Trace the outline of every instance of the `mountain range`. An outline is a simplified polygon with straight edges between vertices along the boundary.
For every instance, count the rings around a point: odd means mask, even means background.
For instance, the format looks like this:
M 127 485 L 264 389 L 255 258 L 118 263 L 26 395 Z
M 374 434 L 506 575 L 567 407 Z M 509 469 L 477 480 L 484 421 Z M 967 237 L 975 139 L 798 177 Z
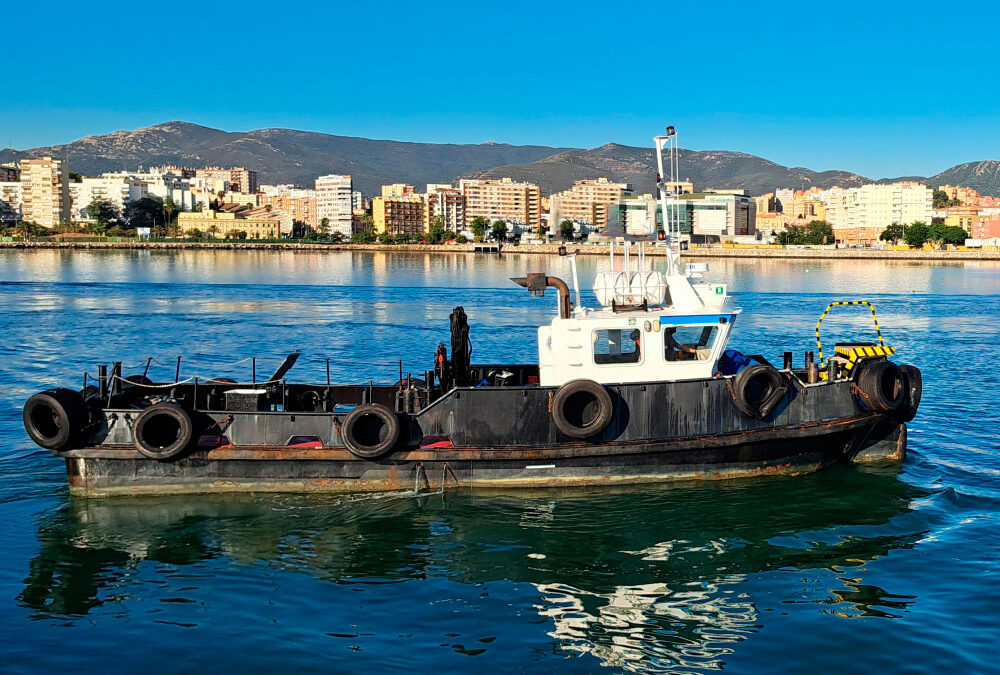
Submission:
M 592 149 L 580 149 L 488 143 L 473 145 L 418 143 L 360 138 L 285 129 L 263 129 L 245 132 L 228 132 L 185 122 L 175 121 L 140 129 L 86 137 L 68 144 L 18 151 L 10 149 L 0 150 L 0 162 L 50 155 L 67 159 L 71 170 L 87 175 L 161 165 L 245 167 L 258 170 L 261 183 L 291 183 L 307 186 L 323 174 L 351 174 L 356 188 L 368 194 L 377 194 L 382 184 L 405 182 L 421 187 L 426 183 L 449 182 L 462 178 L 511 178 L 538 183 L 545 195 L 568 188 L 576 179 L 603 177 L 632 184 L 638 193 L 653 191 L 656 170 L 654 150 L 611 143 Z M 754 155 L 730 151 L 680 150 L 680 178 L 692 181 L 696 188 L 745 188 L 758 195 L 780 188 L 853 187 L 872 182 L 890 182 L 897 179 L 872 179 L 847 171 L 815 171 L 802 167 L 787 167 Z M 1000 196 L 1000 161 L 988 160 L 957 165 L 931 177 L 905 176 L 934 186 L 945 184 L 972 186 L 983 194 Z

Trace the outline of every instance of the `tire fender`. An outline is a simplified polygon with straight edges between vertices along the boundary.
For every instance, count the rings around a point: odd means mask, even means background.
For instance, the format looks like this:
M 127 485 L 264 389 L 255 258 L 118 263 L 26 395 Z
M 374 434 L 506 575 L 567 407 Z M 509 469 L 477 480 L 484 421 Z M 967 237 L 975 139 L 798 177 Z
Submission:
M 874 412 L 884 414 L 898 410 L 906 398 L 906 385 L 904 376 L 899 366 L 892 362 L 884 360 L 866 362 L 859 370 L 855 383 L 856 391 L 865 407 Z
M 764 364 L 755 364 L 742 369 L 730 382 L 730 389 L 735 406 L 742 414 L 759 419 L 763 419 L 769 416 L 785 396 L 788 390 L 787 382 L 780 372 L 771 366 Z
M 395 447 L 400 438 L 401 426 L 396 413 L 384 405 L 377 403 L 370 403 L 357 406 L 346 417 L 339 431 L 344 444 L 351 453 L 363 459 L 378 459 L 390 453 Z
M 552 399 L 551 412 L 554 424 L 561 433 L 574 439 L 584 439 L 592 437 L 604 431 L 611 422 L 614 412 L 613 400 L 604 386 L 592 380 L 586 379 L 577 379 L 566 383 L 557 390 Z
M 81 433 L 90 418 L 82 395 L 78 392 L 64 388 L 56 388 L 35 394 L 26 401 L 23 411 L 23 420 L 26 432 L 33 441 L 40 446 L 57 452 L 70 449 L 80 440 Z
M 922 375 L 920 370 L 915 366 L 906 364 L 898 366 L 903 376 L 904 390 L 904 397 L 903 402 L 897 411 L 898 418 L 903 422 L 909 422 L 915 417 L 922 397 Z
M 176 458 L 189 446 L 193 437 L 193 425 L 189 415 L 183 408 L 171 403 L 160 403 L 145 409 L 138 415 L 132 429 L 134 446 L 143 455 L 152 459 L 165 460 Z

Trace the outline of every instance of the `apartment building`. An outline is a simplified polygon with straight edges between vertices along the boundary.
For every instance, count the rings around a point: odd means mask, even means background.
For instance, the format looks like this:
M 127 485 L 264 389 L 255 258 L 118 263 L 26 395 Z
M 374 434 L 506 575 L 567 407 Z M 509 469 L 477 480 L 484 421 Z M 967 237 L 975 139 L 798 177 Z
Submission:
M 393 195 L 373 198 L 372 203 L 372 216 L 375 229 L 378 234 L 387 234 L 396 235 L 400 234 L 417 235 L 425 232 L 426 216 L 425 202 L 420 196 L 412 194 L 404 196 Z
M 835 231 L 857 228 L 884 228 L 894 223 L 908 224 L 917 221 L 930 223 L 933 216 L 933 190 L 925 185 L 913 182 L 900 182 L 886 185 L 872 184 L 850 189 L 834 188 L 821 192 L 817 196 L 826 204 L 826 219 Z
M 317 178 L 315 182 L 317 227 L 326 218 L 329 233 L 339 232 L 348 238 L 352 233 L 353 196 L 352 179 L 350 175 L 327 175 Z
M 558 224 L 565 219 L 581 222 L 599 230 L 606 230 L 609 222 L 609 210 L 611 206 L 621 201 L 632 194 L 632 188 L 629 184 L 612 182 L 606 178 L 576 181 L 569 190 L 552 195 L 550 204 L 551 222 Z
M 318 228 L 316 193 L 315 189 L 302 189 L 296 188 L 292 185 L 260 185 L 259 202 L 261 207 L 266 207 L 270 206 L 272 210 L 277 210 L 289 214 L 295 222 L 302 223 L 314 229 Z
M 0 223 L 12 223 L 22 219 L 22 187 L 19 179 L 16 181 L 4 181 L 0 182 Z
M 20 180 L 22 188 L 22 216 L 24 220 L 49 228 L 70 222 L 71 202 L 69 192 L 68 164 L 62 160 L 48 156 L 40 158 L 22 160 L 20 166 L 21 171 Z
M 980 213 L 978 218 L 973 222 L 971 231 L 972 237 L 980 240 L 996 238 L 1000 237 L 1000 208 L 986 208 Z
M 20 178 L 20 170 L 15 164 L 6 164 L 4 165 L 0 165 L 0 183 L 19 182 Z
M 465 200 L 460 190 L 448 184 L 428 184 L 425 196 L 425 228 L 428 232 L 433 221 L 439 215 L 444 218 L 444 226 L 447 231 L 458 232 L 463 228 L 465 221 Z
M 465 201 L 465 220 L 466 226 L 477 217 L 483 217 L 492 220 L 498 219 L 517 222 L 531 229 L 537 229 L 541 223 L 541 198 L 539 185 L 523 182 L 514 182 L 510 177 L 499 180 L 461 180 L 459 186 Z
M 938 186 L 938 190 L 943 191 L 950 200 L 958 200 L 962 206 L 972 206 L 984 208 L 995 208 L 1000 207 L 1000 198 L 992 196 L 985 196 L 981 194 L 974 188 L 961 186 L 942 185 Z
M 197 179 L 186 179 L 165 168 L 152 168 L 145 171 L 127 172 L 108 172 L 101 174 L 100 178 L 127 181 L 131 179 L 139 181 L 144 184 L 146 196 L 155 196 L 165 200 L 169 198 L 179 210 L 190 210 L 200 201 L 192 190 L 191 182 Z M 202 204 L 205 209 L 209 206 L 207 201 Z
M 111 202 L 118 208 L 119 212 L 123 212 L 128 202 L 138 200 L 146 196 L 148 192 L 146 183 L 132 176 L 113 176 L 87 177 L 82 178 L 80 182 L 73 182 L 69 184 L 69 191 L 71 203 L 70 221 L 75 222 L 88 222 L 92 220 L 88 214 L 88 206 L 95 200 L 101 199 Z
M 944 224 L 948 226 L 960 227 L 971 235 L 974 223 L 980 218 L 980 207 L 976 206 L 961 206 L 957 207 L 947 208 Z
M 381 197 L 405 196 L 415 194 L 415 186 L 410 184 L 400 183 L 396 183 L 394 184 L 381 186 Z
M 249 193 L 256 193 L 258 189 L 258 176 L 256 171 L 242 167 L 226 169 L 219 167 L 207 167 L 194 170 L 195 177 L 228 183 L 226 190 L 234 192 Z

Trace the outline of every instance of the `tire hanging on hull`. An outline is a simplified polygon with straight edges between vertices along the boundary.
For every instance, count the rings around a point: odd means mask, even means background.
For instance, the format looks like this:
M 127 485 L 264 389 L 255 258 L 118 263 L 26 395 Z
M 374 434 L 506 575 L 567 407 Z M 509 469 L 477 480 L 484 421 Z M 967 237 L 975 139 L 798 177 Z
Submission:
M 898 419 L 903 422 L 908 422 L 915 418 L 922 396 L 922 373 L 917 367 L 906 364 L 898 367 L 903 377 L 904 391 L 903 401 L 897 412 Z
M 613 400 L 605 387 L 595 381 L 587 379 L 579 379 L 568 382 L 560 387 L 553 396 L 551 412 L 554 424 L 561 433 L 574 439 L 584 439 L 592 437 L 604 431 L 610 423 L 614 412 Z
M 23 420 L 26 431 L 33 441 L 40 446 L 55 451 L 72 449 L 73 445 L 78 442 L 81 431 L 88 421 L 89 417 L 86 405 L 80 393 L 66 388 L 56 388 L 32 395 L 25 404 L 23 411 Z
M 395 413 L 386 406 L 378 403 L 369 403 L 358 406 L 347 415 L 340 430 L 342 440 L 349 451 L 360 458 L 372 460 L 380 458 L 390 453 L 395 447 L 400 437 L 401 427 L 399 419 Z
M 898 410 L 903 404 L 907 396 L 905 378 L 899 366 L 892 362 L 884 360 L 866 362 L 859 370 L 855 384 L 856 392 L 859 398 L 868 409 L 877 413 L 890 413 Z
M 786 379 L 773 366 L 762 364 L 755 364 L 747 367 L 740 371 L 729 384 L 731 394 L 735 405 L 742 414 L 759 419 L 763 419 L 769 416 L 785 396 L 788 390 Z
M 168 460 L 177 457 L 189 446 L 193 437 L 193 426 L 189 414 L 179 406 L 169 403 L 161 403 L 149 407 L 139 414 L 133 427 L 133 444 L 140 453 L 149 458 L 159 460 Z

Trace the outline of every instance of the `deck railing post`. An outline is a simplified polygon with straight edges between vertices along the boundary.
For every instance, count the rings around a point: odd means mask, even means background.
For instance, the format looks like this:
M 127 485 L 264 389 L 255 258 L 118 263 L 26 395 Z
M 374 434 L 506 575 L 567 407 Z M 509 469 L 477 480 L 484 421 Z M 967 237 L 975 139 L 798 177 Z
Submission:
M 114 362 L 112 367 L 111 376 L 110 389 L 112 394 L 116 394 L 121 392 L 122 370 L 122 362 Z
M 98 366 L 98 380 L 99 392 L 102 402 L 108 398 L 108 389 L 107 366 L 102 364 Z

